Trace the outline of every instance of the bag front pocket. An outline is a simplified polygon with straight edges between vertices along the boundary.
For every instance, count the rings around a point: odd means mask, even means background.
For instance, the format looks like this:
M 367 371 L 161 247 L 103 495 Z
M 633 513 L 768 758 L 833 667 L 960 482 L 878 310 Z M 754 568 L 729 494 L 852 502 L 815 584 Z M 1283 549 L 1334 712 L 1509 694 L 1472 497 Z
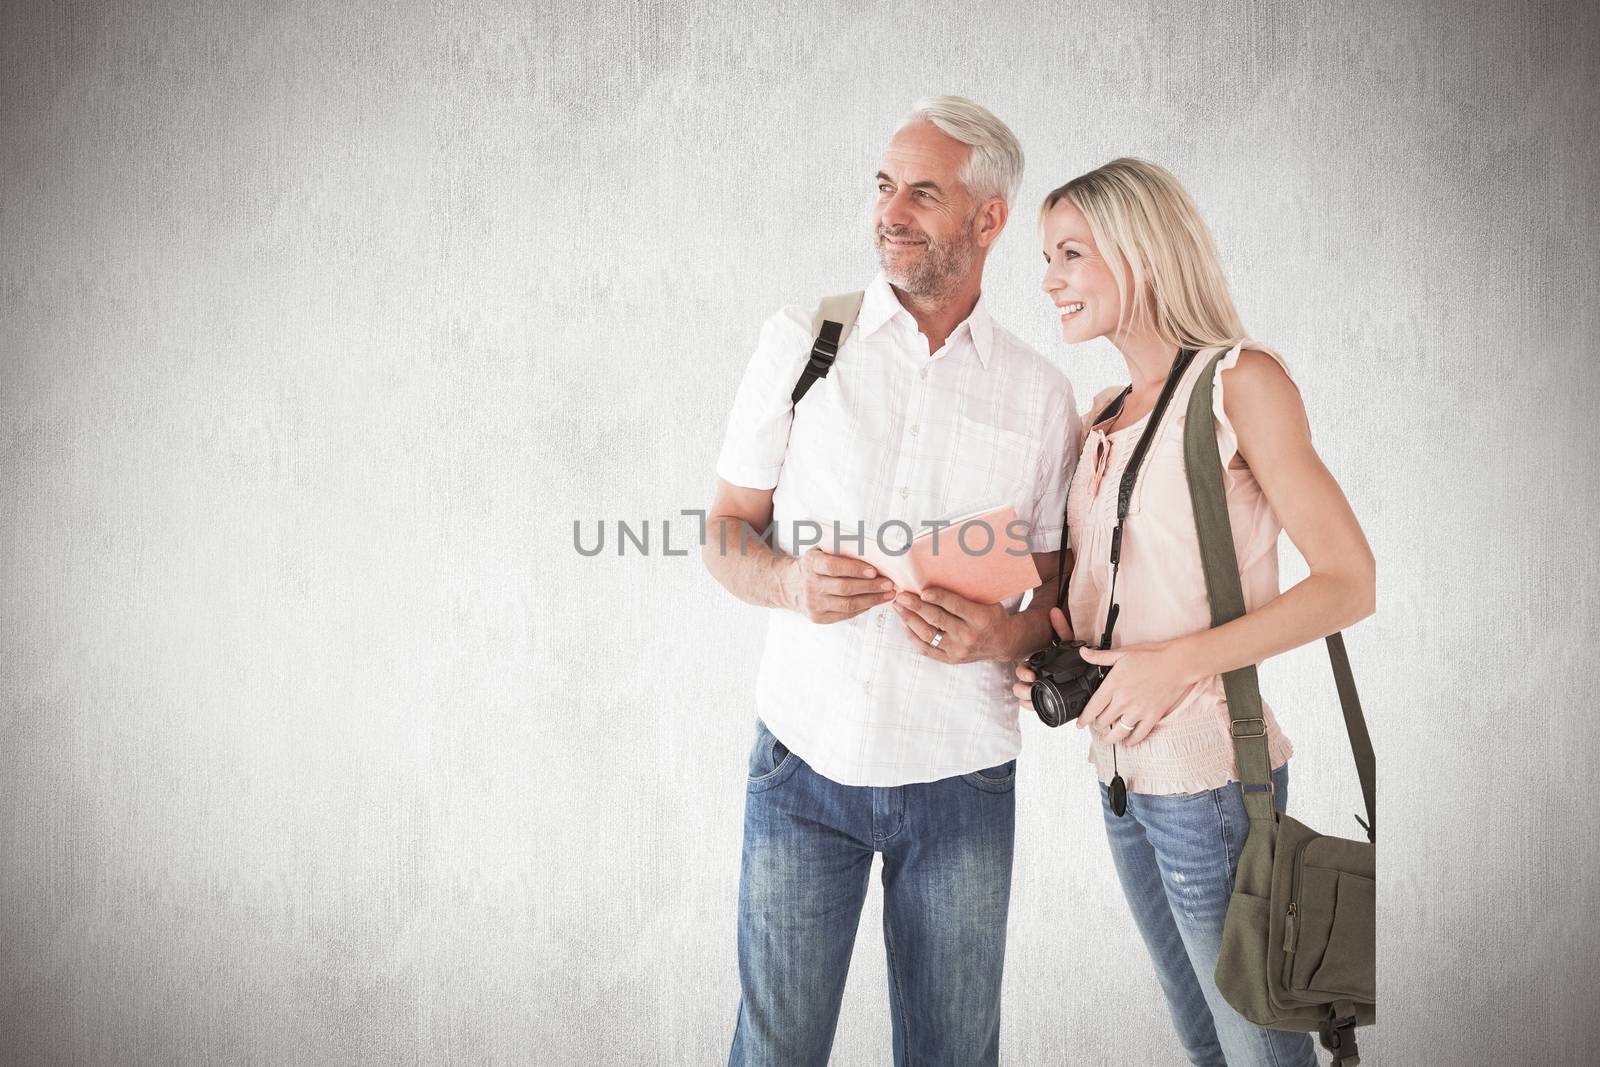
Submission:
M 1336 904 L 1339 870 L 1307 865 L 1301 868 L 1297 893 L 1289 905 L 1284 928 L 1282 981 L 1285 988 L 1298 995 L 1308 990 L 1310 976 L 1320 965 L 1331 933 Z
M 1309 1005 L 1344 999 L 1370 1003 L 1375 985 L 1375 850 L 1372 844 L 1312 833 L 1294 846 L 1290 884 L 1279 884 L 1280 901 L 1286 897 L 1286 914 L 1283 919 L 1279 978 L 1280 1000 Z
M 1337 874 L 1334 910 L 1321 963 L 1309 977 L 1308 989 L 1336 998 L 1348 998 L 1356 1002 L 1375 1003 L 1375 881 L 1340 870 Z

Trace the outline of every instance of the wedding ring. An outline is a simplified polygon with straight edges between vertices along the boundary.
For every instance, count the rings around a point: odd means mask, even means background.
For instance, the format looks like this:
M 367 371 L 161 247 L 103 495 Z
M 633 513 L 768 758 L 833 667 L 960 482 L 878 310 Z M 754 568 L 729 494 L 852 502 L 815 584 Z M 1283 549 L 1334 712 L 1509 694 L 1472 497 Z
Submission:
M 930 647 L 934 648 L 938 648 L 946 631 L 938 630 L 930 642 Z
M 1115 725 L 1119 728 L 1131 731 L 1135 728 L 1132 725 L 1119 721 Z

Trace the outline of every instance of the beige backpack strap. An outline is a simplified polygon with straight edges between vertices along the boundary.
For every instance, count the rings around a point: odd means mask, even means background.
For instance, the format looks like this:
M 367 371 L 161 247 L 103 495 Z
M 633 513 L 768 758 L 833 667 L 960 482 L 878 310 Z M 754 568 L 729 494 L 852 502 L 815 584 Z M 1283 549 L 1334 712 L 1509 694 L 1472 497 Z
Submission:
M 797 404 L 814 382 L 826 376 L 850 328 L 855 324 L 864 296 L 864 290 L 827 297 L 822 300 L 813 319 L 813 344 L 807 364 L 792 393 L 791 404 Z
M 864 290 L 826 297 L 821 301 L 812 322 L 812 333 L 814 338 L 820 333 L 824 322 L 829 320 L 840 323 L 842 328 L 841 337 L 846 336 L 850 327 L 855 323 L 864 299 Z

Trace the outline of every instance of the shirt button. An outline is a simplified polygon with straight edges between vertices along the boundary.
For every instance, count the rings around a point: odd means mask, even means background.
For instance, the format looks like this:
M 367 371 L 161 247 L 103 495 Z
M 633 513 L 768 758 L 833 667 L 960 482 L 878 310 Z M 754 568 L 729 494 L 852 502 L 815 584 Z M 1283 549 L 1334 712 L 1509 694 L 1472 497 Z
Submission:
M 877 624 L 880 628 L 885 624 L 886 615 L 880 612 L 877 619 Z
M 870 694 L 872 690 L 872 686 L 870 682 L 866 682 L 863 686 L 863 690 L 865 694 Z
M 901 487 L 900 494 L 903 499 L 908 498 L 909 492 L 908 487 Z
M 924 368 L 920 370 L 920 379 L 926 380 L 928 376 L 928 368 Z
M 919 426 L 913 425 L 910 429 L 910 435 L 913 437 L 917 437 L 919 433 Z

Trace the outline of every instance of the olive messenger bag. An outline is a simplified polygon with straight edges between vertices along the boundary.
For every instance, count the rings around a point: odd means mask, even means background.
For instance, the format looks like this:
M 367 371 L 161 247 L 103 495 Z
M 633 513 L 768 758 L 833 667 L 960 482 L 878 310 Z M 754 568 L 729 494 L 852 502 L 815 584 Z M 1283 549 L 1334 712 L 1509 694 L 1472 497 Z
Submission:
M 1256 668 L 1252 665 L 1223 674 L 1240 786 L 1249 820 L 1248 836 L 1240 855 L 1215 976 L 1217 986 L 1229 1003 L 1249 1021 L 1275 1029 L 1316 1032 L 1341 1067 L 1360 1064 L 1354 1028 L 1375 1021 L 1375 769 L 1373 752 L 1341 634 L 1333 633 L 1326 641 L 1366 809 L 1366 842 L 1323 835 L 1274 809 L 1270 761 Z M 1184 446 L 1186 467 L 1214 628 L 1245 614 L 1245 607 L 1226 502 L 1212 404 L 1215 367 L 1226 353 L 1219 353 L 1201 372 L 1188 405 Z

